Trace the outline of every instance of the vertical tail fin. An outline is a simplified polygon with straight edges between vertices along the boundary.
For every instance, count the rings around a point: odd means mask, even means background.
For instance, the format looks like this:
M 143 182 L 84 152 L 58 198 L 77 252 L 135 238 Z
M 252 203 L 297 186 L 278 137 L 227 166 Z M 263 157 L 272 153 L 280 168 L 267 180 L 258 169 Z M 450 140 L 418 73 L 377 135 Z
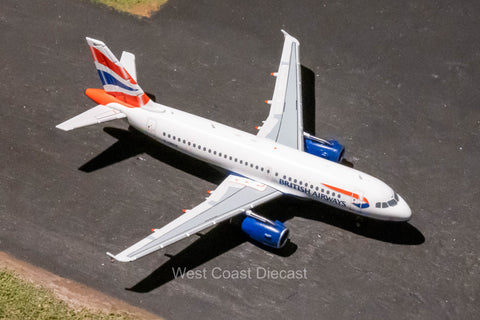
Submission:
M 103 42 L 87 37 L 86 39 L 91 51 L 95 64 L 97 70 L 103 85 L 105 92 L 133 107 L 140 107 L 146 104 L 151 100 L 148 97 L 136 82 L 136 74 L 134 66 L 131 70 L 134 74 L 132 76 L 128 71 Z M 133 61 L 130 56 L 130 61 Z

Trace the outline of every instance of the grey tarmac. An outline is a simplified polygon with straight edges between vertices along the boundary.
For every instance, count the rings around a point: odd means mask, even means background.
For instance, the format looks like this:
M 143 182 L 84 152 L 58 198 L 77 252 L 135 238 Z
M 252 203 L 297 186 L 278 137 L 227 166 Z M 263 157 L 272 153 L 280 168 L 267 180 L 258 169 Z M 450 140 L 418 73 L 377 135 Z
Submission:
M 141 19 L 81 0 L 0 1 L 0 111 L 0 250 L 62 277 L 71 279 L 168 319 L 249 319 L 260 316 L 265 319 L 476 319 L 480 311 L 479 171 L 480 147 L 480 42 L 478 38 L 480 7 L 479 1 L 277 1 L 170 1 L 150 19 Z M 285 222 L 291 231 L 289 244 L 281 251 L 262 248 L 249 241 L 234 224 L 222 224 L 207 232 L 191 237 L 133 263 L 110 263 L 105 251 L 117 253 L 195 205 L 225 176 L 222 172 L 151 141 L 119 121 L 63 133 L 54 126 L 96 104 L 82 94 L 87 87 L 101 87 L 84 37 L 102 39 L 118 56 L 124 50 L 136 53 L 139 84 L 160 102 L 252 133 L 269 112 L 263 101 L 272 97 L 275 80 L 269 73 L 277 71 L 283 40 L 280 29 L 285 29 L 300 41 L 306 129 L 320 138 L 336 138 L 346 146 L 346 158 L 357 169 L 379 177 L 405 197 L 413 211 L 411 222 L 399 224 L 368 220 L 319 204 L 285 197 L 256 209 L 256 213 Z M 265 268 L 273 276 L 244 278 L 212 277 L 213 270 L 224 270 L 226 275 Z M 174 277 L 177 269 L 207 274 L 198 278 Z M 280 278 L 304 270 L 306 277 Z

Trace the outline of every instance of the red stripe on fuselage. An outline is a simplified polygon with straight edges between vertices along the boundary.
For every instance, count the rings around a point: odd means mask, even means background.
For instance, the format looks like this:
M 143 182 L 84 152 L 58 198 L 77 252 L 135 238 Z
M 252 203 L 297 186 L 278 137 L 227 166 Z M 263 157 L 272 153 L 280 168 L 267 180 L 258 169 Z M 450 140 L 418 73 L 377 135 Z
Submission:
M 358 200 L 360 200 L 359 197 L 359 195 L 355 193 L 341 189 L 337 187 L 331 186 L 326 184 L 322 184 L 325 186 L 331 189 L 340 193 L 354 198 Z M 362 201 L 368 204 L 369 204 L 369 202 L 364 196 L 362 200 Z
M 352 192 L 348 191 L 332 186 L 326 184 L 322 184 L 325 186 L 331 189 L 340 193 L 354 198 L 359 199 L 359 195 Z

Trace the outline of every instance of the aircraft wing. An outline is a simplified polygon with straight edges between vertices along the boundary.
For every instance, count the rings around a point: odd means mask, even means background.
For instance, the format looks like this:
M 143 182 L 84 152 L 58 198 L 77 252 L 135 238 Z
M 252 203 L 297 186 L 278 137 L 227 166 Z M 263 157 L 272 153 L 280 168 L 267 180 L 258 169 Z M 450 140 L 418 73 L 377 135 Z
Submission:
M 206 200 L 163 227 L 159 229 L 154 229 L 152 234 L 116 255 L 107 254 L 116 260 L 124 262 L 133 261 L 141 257 L 163 248 L 173 243 L 243 212 L 277 197 L 281 195 L 282 193 L 273 188 L 250 179 L 231 174 L 210 195 Z
M 283 30 L 285 36 L 285 40 L 278 72 L 275 74 L 277 78 L 272 100 L 268 102 L 271 106 L 269 115 L 257 135 L 266 138 L 273 140 L 279 143 L 302 151 L 304 150 L 303 133 L 303 125 L 301 83 L 301 66 L 299 60 L 299 42 Z

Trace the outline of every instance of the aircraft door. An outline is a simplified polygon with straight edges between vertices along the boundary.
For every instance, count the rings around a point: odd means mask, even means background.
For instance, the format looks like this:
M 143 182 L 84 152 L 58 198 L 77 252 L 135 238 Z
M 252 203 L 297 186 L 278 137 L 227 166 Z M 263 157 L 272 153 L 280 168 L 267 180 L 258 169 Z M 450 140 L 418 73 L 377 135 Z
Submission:
M 155 134 L 156 128 L 156 121 L 153 119 L 148 117 L 146 127 L 148 133 L 153 134 Z

